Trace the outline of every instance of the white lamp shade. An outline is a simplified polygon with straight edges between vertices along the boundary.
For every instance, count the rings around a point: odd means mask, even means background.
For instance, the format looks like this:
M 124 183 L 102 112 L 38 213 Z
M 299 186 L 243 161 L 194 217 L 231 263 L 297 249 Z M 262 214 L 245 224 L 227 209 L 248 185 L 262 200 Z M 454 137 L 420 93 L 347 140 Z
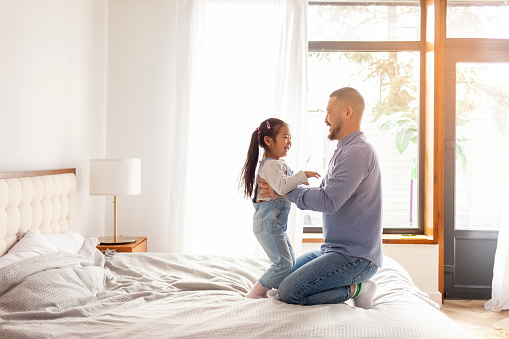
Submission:
M 128 159 L 90 159 L 90 195 L 108 196 L 125 195 L 136 195 L 141 193 L 141 159 L 133 158 Z

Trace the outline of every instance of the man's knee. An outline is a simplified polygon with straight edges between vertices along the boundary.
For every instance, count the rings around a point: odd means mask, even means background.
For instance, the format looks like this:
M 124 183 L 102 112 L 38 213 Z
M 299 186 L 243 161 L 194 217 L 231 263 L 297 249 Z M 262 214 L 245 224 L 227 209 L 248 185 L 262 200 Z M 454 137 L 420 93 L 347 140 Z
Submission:
M 295 296 L 295 288 L 297 288 L 297 286 L 286 279 L 281 282 L 281 283 L 278 289 L 278 293 L 281 300 L 282 301 L 289 304 L 300 304 L 300 300 L 298 300 Z
M 292 303 L 290 299 L 290 294 L 287 285 L 289 285 L 285 283 L 285 280 L 283 280 L 279 286 L 278 289 L 278 293 L 281 300 L 282 301 L 286 303 Z

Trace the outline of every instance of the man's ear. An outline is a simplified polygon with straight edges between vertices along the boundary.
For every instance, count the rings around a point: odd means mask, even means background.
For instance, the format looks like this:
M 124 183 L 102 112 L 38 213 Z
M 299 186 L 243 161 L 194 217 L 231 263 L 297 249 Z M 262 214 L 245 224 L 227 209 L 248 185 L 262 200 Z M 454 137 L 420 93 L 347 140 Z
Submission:
M 345 108 L 346 114 L 345 118 L 348 119 L 352 118 L 354 114 L 353 113 L 353 108 L 350 106 L 346 106 Z

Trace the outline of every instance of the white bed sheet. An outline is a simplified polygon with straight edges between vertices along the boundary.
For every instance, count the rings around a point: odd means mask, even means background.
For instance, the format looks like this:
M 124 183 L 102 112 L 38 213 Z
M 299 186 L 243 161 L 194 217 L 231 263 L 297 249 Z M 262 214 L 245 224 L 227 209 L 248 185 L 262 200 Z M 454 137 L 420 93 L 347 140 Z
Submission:
M 274 298 L 254 300 L 245 298 L 245 294 L 270 263 L 264 258 L 245 258 L 175 254 L 137 253 L 119 253 L 105 257 L 96 249 L 97 239 L 88 238 L 78 255 L 67 253 L 51 253 L 28 259 L 0 269 L 0 338 L 251 338 L 255 337 L 278 338 L 472 338 L 470 334 L 439 311 L 439 307 L 413 284 L 407 272 L 391 258 L 385 257 L 384 267 L 373 278 L 379 285 L 372 310 L 357 309 L 348 303 L 332 305 L 305 306 L 289 305 Z

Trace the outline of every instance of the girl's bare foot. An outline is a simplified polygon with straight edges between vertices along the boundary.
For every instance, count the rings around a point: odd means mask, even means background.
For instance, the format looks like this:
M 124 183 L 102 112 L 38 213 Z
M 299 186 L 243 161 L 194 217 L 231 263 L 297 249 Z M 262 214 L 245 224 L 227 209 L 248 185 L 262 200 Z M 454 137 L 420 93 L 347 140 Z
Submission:
M 267 292 L 269 289 L 260 284 L 261 283 L 257 281 L 250 291 L 247 293 L 246 297 L 249 298 L 257 299 L 262 298 L 268 298 Z

